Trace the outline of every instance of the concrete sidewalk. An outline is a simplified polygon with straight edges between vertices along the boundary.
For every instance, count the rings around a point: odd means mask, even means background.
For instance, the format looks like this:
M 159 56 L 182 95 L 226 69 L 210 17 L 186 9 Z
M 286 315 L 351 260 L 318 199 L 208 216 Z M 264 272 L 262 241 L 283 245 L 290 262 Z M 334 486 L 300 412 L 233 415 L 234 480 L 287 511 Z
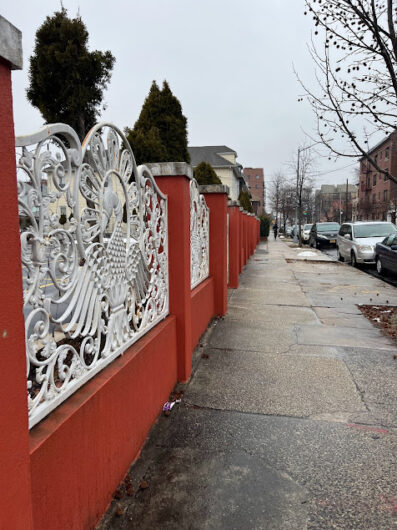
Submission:
M 229 293 L 229 314 L 214 324 L 196 353 L 193 376 L 184 389 L 182 403 L 175 406 L 170 417 L 161 417 L 151 432 L 140 459 L 132 467 L 129 474 L 136 492 L 129 498 L 122 488 L 100 525 L 99 529 L 323 529 L 390 529 L 396 524 L 397 506 L 396 470 L 397 400 L 397 376 L 396 345 L 364 318 L 356 306 L 360 303 L 397 305 L 397 289 L 351 267 L 331 261 L 319 252 L 292 248 L 284 241 L 270 241 L 268 248 L 262 243 L 242 273 L 240 289 Z

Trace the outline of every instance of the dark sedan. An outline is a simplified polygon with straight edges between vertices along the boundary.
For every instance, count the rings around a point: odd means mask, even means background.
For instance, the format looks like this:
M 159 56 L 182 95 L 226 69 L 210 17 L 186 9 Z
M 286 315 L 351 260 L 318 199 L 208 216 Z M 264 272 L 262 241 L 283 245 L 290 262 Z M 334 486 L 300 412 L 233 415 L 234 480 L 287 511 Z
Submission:
M 397 235 L 394 233 L 385 238 L 381 243 L 377 243 L 375 249 L 375 256 L 377 272 L 381 275 L 387 271 L 391 271 L 397 273 Z
M 336 240 L 340 227 L 339 223 L 331 222 L 325 222 L 321 223 L 316 223 L 312 226 L 309 237 L 309 246 L 319 248 L 324 245 L 331 245 L 336 246 Z

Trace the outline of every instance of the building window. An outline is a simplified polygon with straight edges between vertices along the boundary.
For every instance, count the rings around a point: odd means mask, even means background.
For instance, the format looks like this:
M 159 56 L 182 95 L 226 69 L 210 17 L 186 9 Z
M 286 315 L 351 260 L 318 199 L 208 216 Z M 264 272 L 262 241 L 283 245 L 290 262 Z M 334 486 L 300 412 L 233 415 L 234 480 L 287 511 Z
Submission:
M 390 155 L 390 147 L 387 147 L 385 150 L 385 160 L 388 160 Z
M 376 184 L 377 179 L 377 175 L 378 174 L 374 173 L 373 178 L 373 186 L 377 185 Z
M 376 193 L 374 193 L 372 197 L 372 202 L 375 203 L 376 203 Z
M 384 202 L 387 202 L 388 198 L 388 190 L 384 190 Z
M 256 179 L 259 179 L 259 175 L 256 175 Z
M 377 164 L 378 160 L 378 155 L 375 155 L 374 159 L 376 164 Z

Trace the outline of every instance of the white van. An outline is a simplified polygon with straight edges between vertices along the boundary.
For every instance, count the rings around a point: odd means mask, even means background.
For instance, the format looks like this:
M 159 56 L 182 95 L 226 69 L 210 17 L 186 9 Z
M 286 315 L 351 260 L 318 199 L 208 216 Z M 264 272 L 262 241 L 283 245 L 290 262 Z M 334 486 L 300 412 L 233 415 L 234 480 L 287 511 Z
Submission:
M 390 222 L 374 221 L 358 221 L 356 222 L 346 223 L 342 224 L 338 234 L 336 243 L 337 247 L 337 253 L 339 261 L 349 261 L 354 267 L 358 264 L 375 264 L 375 247 L 376 243 L 380 242 L 387 236 L 392 233 L 397 232 L 396 226 Z

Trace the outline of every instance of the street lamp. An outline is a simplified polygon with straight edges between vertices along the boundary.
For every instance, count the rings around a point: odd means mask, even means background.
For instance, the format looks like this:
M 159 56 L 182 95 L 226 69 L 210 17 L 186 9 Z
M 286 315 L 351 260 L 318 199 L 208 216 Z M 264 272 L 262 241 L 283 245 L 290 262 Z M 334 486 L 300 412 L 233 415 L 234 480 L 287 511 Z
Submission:
M 295 219 L 295 225 L 293 242 L 296 243 L 301 240 L 301 235 L 299 232 L 299 238 L 298 235 L 297 231 L 298 217 L 298 207 L 299 185 L 299 171 L 300 153 L 305 150 L 309 149 L 318 144 L 323 142 L 318 141 L 308 146 L 300 148 L 299 147 L 297 153 L 297 157 L 296 190 L 296 196 Z

